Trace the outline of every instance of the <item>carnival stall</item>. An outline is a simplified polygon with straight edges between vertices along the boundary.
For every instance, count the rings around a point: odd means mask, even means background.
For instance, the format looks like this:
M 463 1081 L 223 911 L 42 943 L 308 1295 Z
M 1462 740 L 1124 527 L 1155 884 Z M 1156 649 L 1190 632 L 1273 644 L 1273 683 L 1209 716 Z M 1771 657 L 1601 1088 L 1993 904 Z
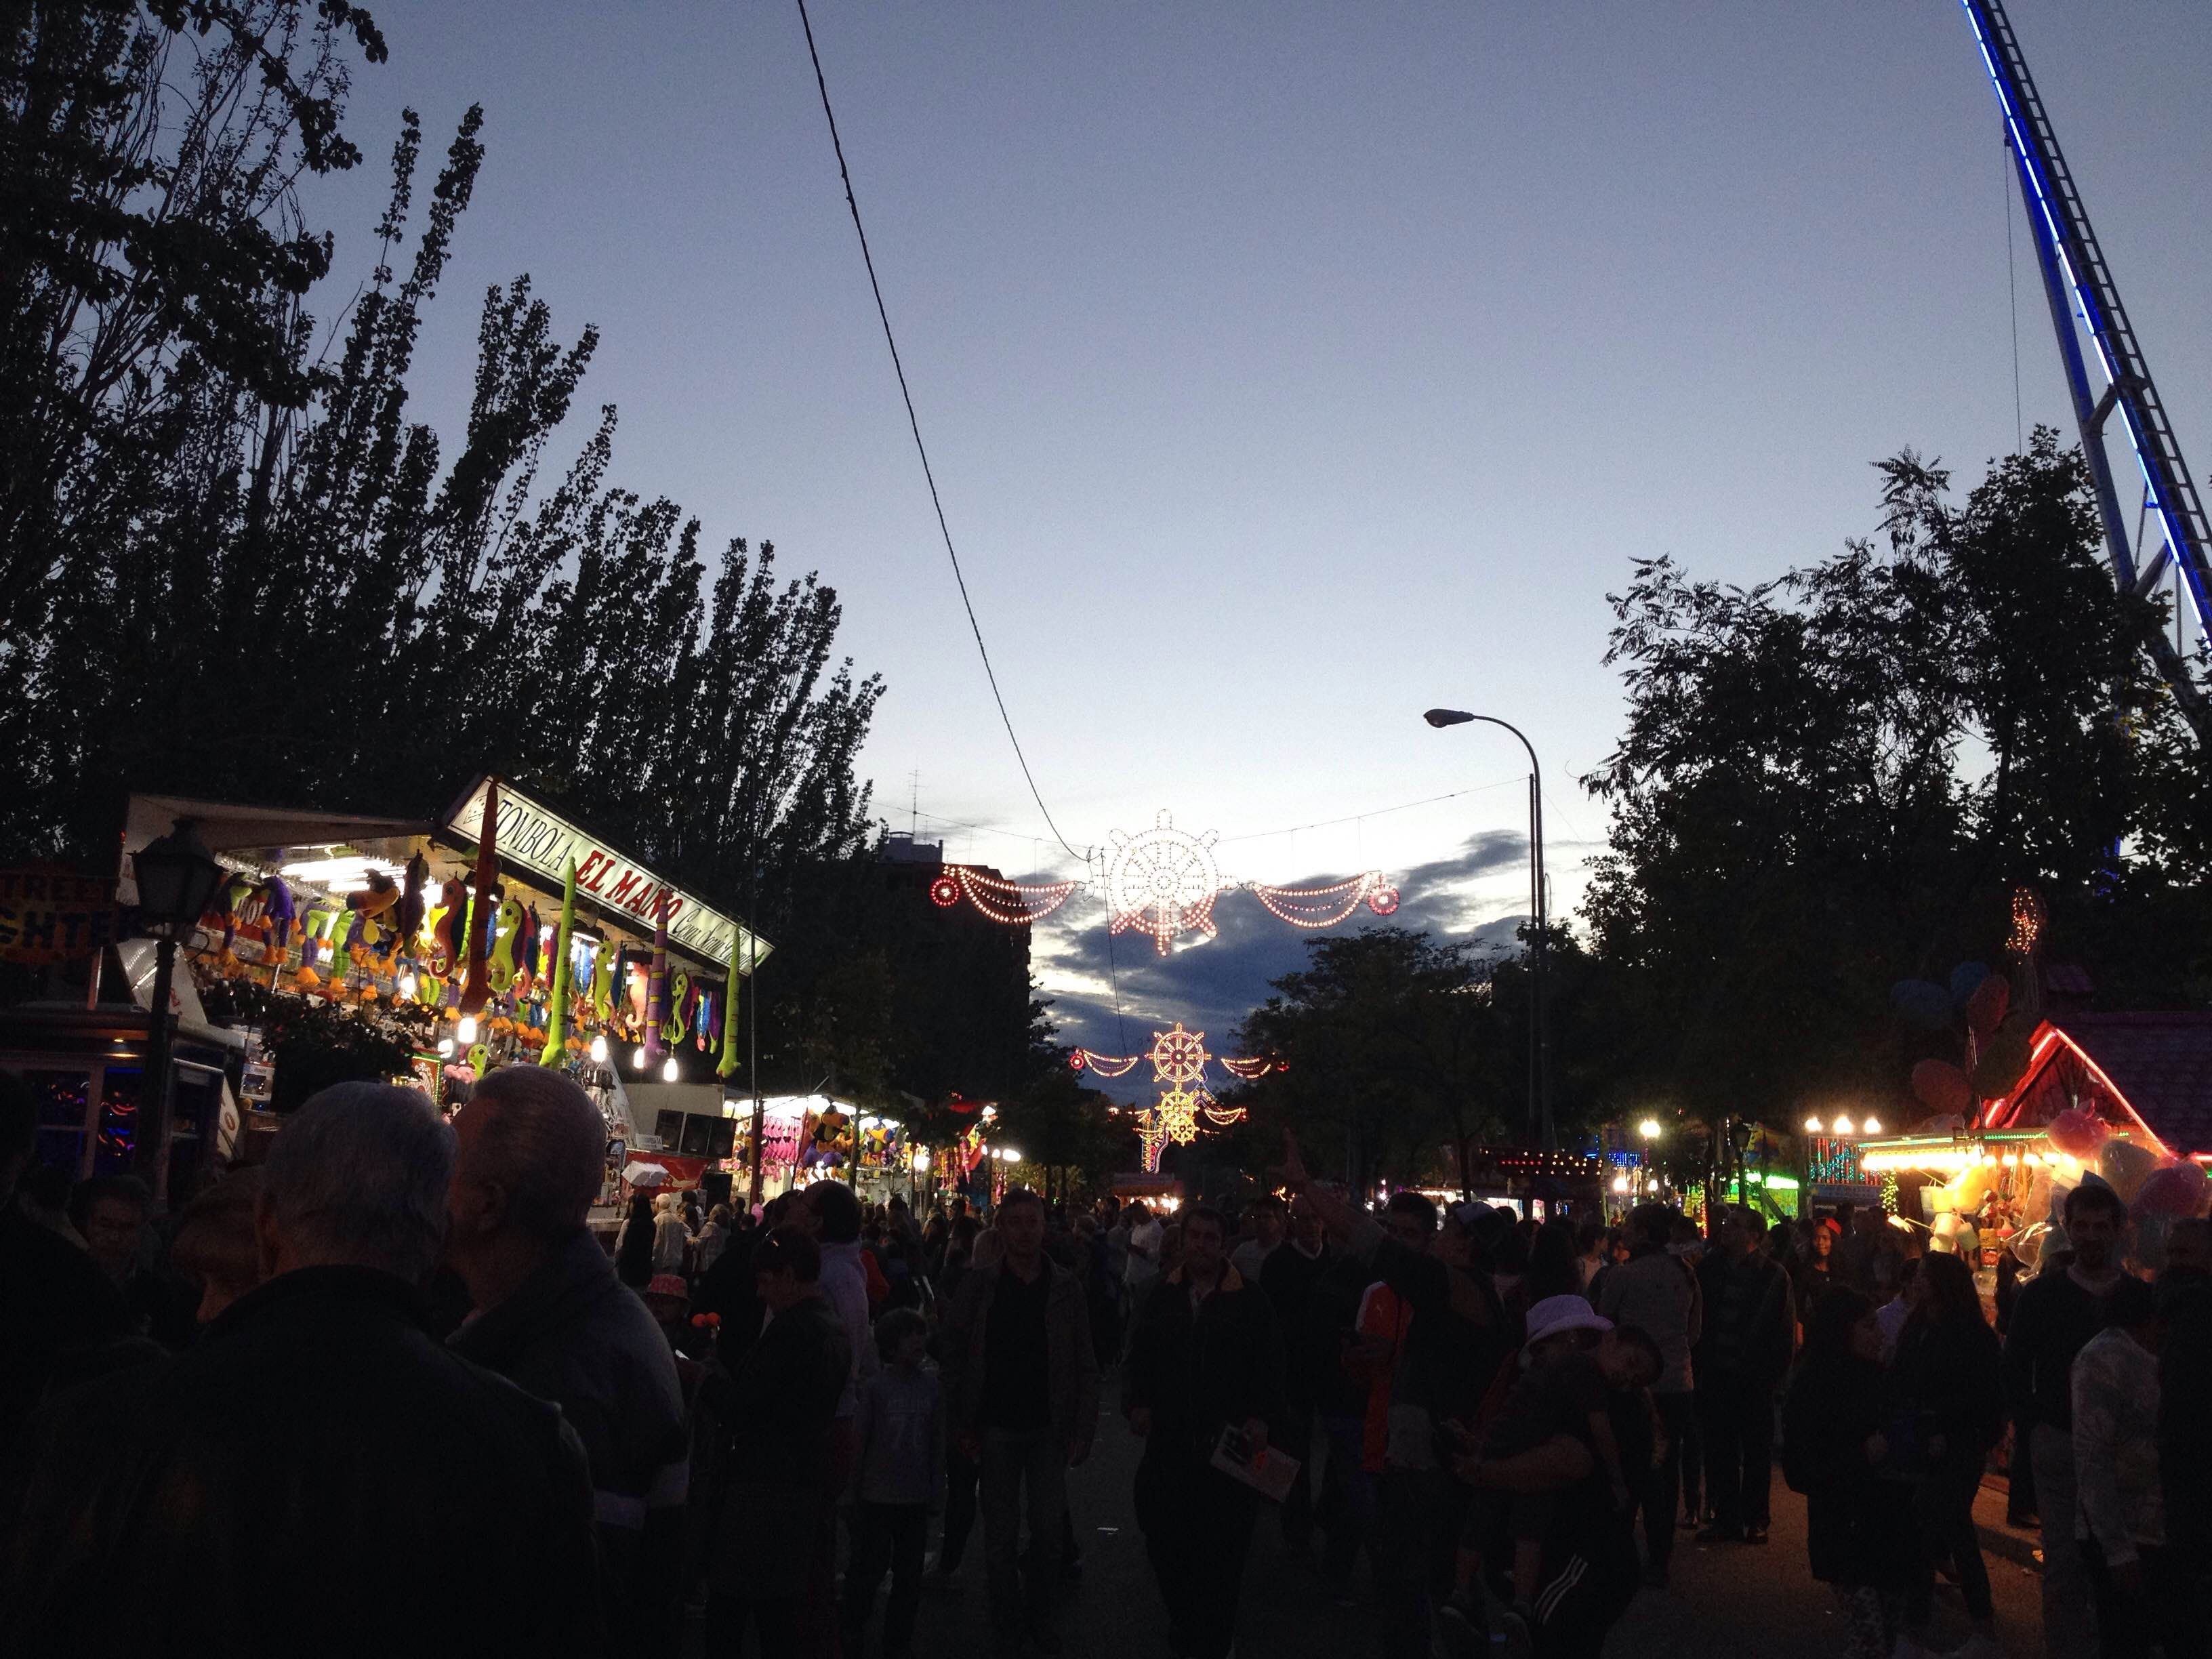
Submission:
M 624 1080 L 726 1078 L 739 1060 L 735 989 L 773 948 L 738 923 L 498 778 L 481 778 L 434 819 L 369 818 L 137 794 L 129 801 L 119 899 L 133 902 L 130 851 L 185 823 L 227 873 L 181 954 L 191 984 L 212 1007 L 305 1003 L 341 1008 L 404 1044 L 414 1062 L 407 1075 L 450 1109 L 492 1067 L 522 1061 L 564 1068 L 587 1089 L 607 1117 L 611 1146 L 623 1153 L 640 1140 Z
M 2212 1153 L 2212 1016 L 2196 1013 L 2056 1013 L 2034 1026 L 2025 1069 L 2014 1086 L 1960 1114 L 1940 1114 L 1905 1135 L 1863 1140 L 1858 1154 L 1864 1170 L 1881 1180 L 1886 1208 L 1929 1230 L 1932 1248 L 1963 1254 L 1980 1270 L 1993 1268 L 2000 1250 L 2033 1268 L 2065 1244 L 2062 1213 L 2065 1194 L 2087 1179 L 2109 1184 L 2129 1205 L 2136 1224 L 2133 1253 L 2140 1267 L 2154 1267 L 2162 1261 L 2165 1233 L 2175 1218 L 2205 1213 L 2212 1196 L 2204 1166 Z

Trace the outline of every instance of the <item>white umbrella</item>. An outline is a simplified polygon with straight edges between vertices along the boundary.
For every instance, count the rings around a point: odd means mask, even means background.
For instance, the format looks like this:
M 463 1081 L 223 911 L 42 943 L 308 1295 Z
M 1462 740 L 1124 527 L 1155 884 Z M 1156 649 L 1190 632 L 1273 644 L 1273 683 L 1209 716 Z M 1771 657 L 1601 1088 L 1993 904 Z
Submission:
M 622 1170 L 622 1178 L 632 1187 L 651 1187 L 669 1183 L 672 1178 L 670 1171 L 659 1164 L 633 1160 Z

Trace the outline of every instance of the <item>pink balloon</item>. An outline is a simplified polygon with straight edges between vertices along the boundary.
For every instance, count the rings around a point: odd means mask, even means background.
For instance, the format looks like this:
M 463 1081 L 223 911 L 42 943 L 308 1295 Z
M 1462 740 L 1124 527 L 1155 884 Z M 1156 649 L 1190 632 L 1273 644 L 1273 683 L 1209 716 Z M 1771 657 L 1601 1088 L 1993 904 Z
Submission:
M 1910 1077 L 1914 1095 L 1930 1112 L 1966 1114 L 1973 1106 L 1972 1090 L 1967 1079 L 1959 1067 L 1945 1060 L 1930 1059 L 1917 1062 Z
M 2203 1212 L 2209 1197 L 2212 1197 L 2212 1182 L 2203 1170 L 2192 1163 L 2180 1163 L 2155 1170 L 2144 1180 L 2136 1196 L 2136 1205 L 2145 1212 L 2177 1217 L 2196 1216 Z
M 2095 1114 L 2071 1108 L 2054 1116 L 2045 1131 L 2052 1146 L 2063 1153 L 2085 1162 L 2093 1159 L 2112 1133 L 2109 1126 Z

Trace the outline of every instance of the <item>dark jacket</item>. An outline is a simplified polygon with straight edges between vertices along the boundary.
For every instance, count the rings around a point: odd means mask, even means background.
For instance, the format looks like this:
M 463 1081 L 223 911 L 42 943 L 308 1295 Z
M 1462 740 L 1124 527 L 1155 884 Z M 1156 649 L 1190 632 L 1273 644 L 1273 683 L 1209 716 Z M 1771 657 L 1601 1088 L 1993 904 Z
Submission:
M 1307 1256 L 1296 1243 L 1287 1240 L 1268 1255 L 1260 1274 L 1261 1285 L 1273 1308 L 1283 1334 L 1285 1353 L 1285 1398 L 1294 1411 L 1313 1412 L 1320 1391 L 1335 1397 L 1334 1378 L 1341 1375 L 1342 1340 L 1337 1321 L 1339 1311 L 1356 1312 L 1356 1299 L 1348 1310 L 1340 1310 L 1326 1293 L 1316 1295 L 1317 1288 L 1342 1253 L 1325 1243 L 1317 1255 Z M 1349 1331 L 1348 1318 L 1340 1330 Z
M 1703 1306 L 1703 1330 L 1693 1356 L 1694 1377 L 1699 1388 L 1725 1379 L 1771 1389 L 1779 1385 L 1789 1369 L 1795 1342 L 1795 1301 L 1788 1273 L 1768 1256 L 1756 1250 L 1739 1261 L 1723 1250 L 1708 1256 L 1697 1271 Z
M 1085 1290 L 1074 1274 L 1046 1257 L 1039 1264 L 1050 1280 L 1045 1312 L 1049 1419 L 1054 1433 L 1072 1445 L 1095 1435 L 1099 1404 L 1099 1373 Z M 955 1432 L 970 1431 L 976 1426 L 987 1370 L 990 1314 L 1005 1268 L 1003 1264 L 965 1273 L 943 1316 L 942 1369 L 951 1425 Z
M 490 1652 L 596 1654 L 602 1642 L 588 1482 L 582 1448 L 553 1407 L 441 1347 L 424 1330 L 415 1292 L 393 1277 L 369 1268 L 328 1266 L 288 1272 L 239 1299 L 185 1355 L 90 1385 L 58 1401 L 33 1426 L 46 1449 L 12 1524 L 0 1619 L 15 1653 L 264 1656 L 433 1654 L 477 1659 Z
M 1414 1406 L 1426 1411 L 1434 1423 L 1457 1420 L 1471 1423 L 1505 1358 L 1520 1346 L 1521 1322 L 1504 1308 L 1489 1273 L 1455 1268 L 1434 1254 L 1409 1248 L 1370 1219 L 1363 1223 L 1353 1237 L 1353 1250 L 1369 1259 L 1373 1273 L 1397 1295 L 1410 1313 L 1402 1355 L 1395 1369 L 1391 1395 L 1394 1407 Z
M 2006 1402 L 2018 1421 L 2030 1428 L 2039 1423 L 2071 1431 L 2070 1368 L 2081 1348 L 2106 1326 L 2111 1297 L 2082 1289 L 2066 1268 L 2055 1265 L 2039 1274 L 2019 1295 L 2003 1346 L 2001 1371 Z
M 725 1429 L 709 1486 L 708 1578 L 717 1594 L 750 1598 L 797 1595 L 833 1517 L 831 1429 L 851 1368 L 851 1352 L 843 1322 L 818 1293 L 769 1318 L 733 1376 L 709 1379 L 701 1396 Z
M 1257 1417 L 1273 1427 L 1283 1419 L 1284 1357 L 1280 1331 L 1267 1298 L 1225 1263 L 1218 1285 L 1194 1311 L 1182 1267 L 1176 1267 L 1151 1287 L 1138 1316 L 1124 1370 L 1123 1413 L 1142 1408 L 1152 1413 L 1146 1455 L 1206 1455 L 1222 1427 Z
M 1889 1428 L 1898 1401 L 1880 1365 L 1851 1358 L 1839 1363 L 1801 1366 L 1790 1379 L 1784 1401 L 1784 1474 L 1789 1486 L 1807 1497 L 1807 1546 L 1813 1577 L 1843 1587 L 1903 1588 L 1910 1577 L 1917 1535 L 1911 1522 L 1911 1487 L 1885 1475 L 1866 1455 L 1868 1437 Z
M 1914 1408 L 1923 1444 L 1929 1437 L 1941 1436 L 1945 1444 L 1941 1458 L 1928 1460 L 1931 1471 L 1943 1473 L 1961 1483 L 1977 1481 L 1986 1457 L 2002 1437 L 2004 1427 L 2004 1405 L 2000 1381 L 2001 1343 L 1983 1320 L 1933 1322 L 1916 1314 L 1903 1326 L 1891 1370 L 1896 1383 Z
M 2208 1512 L 2206 1494 L 2212 1490 L 2212 1277 L 2191 1270 L 2170 1270 L 2158 1281 L 2159 1304 L 2166 1323 L 2160 1354 L 2160 1404 L 2158 1430 L 2160 1479 L 2165 1496 L 2164 1517 L 2168 1548 L 2177 1558 L 2202 1564 L 2212 1552 L 2212 1512 Z
M 688 1449 L 683 1400 L 667 1340 L 638 1296 L 620 1281 L 603 1247 L 580 1229 L 508 1298 L 467 1322 L 449 1340 L 455 1352 L 506 1376 L 532 1395 L 557 1405 L 586 1449 L 601 1517 L 615 1524 L 638 1525 L 657 1482 L 665 1482 L 671 1465 L 681 1466 Z
M 82 1367 L 98 1367 L 102 1352 L 127 1341 L 133 1330 L 132 1317 L 114 1283 L 81 1248 L 25 1214 L 15 1203 L 0 1203 L 0 1468 L 6 1468 L 21 1430 L 52 1383 L 77 1381 Z

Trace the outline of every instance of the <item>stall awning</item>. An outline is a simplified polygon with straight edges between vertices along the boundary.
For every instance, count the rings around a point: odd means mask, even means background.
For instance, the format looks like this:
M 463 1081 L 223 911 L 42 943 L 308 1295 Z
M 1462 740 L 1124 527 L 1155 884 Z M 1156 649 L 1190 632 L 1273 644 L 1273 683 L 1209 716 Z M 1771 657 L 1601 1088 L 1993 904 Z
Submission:
M 169 795 L 132 794 L 128 801 L 124 847 L 132 851 L 167 833 L 179 818 L 191 819 L 201 842 L 214 854 L 244 854 L 328 846 L 332 847 L 432 835 L 436 826 L 428 819 L 380 817 L 207 801 Z M 128 884 L 130 870 L 126 858 L 122 873 Z
M 2028 1129 L 2043 1126 L 2061 1111 L 2075 1108 L 2094 1111 L 2118 1128 L 2185 1155 L 2212 1150 L 2212 1012 L 2070 1012 L 2047 1019 L 2036 1030 L 2028 1073 L 2008 1097 L 1988 1103 L 1979 1121 L 1985 1129 Z

